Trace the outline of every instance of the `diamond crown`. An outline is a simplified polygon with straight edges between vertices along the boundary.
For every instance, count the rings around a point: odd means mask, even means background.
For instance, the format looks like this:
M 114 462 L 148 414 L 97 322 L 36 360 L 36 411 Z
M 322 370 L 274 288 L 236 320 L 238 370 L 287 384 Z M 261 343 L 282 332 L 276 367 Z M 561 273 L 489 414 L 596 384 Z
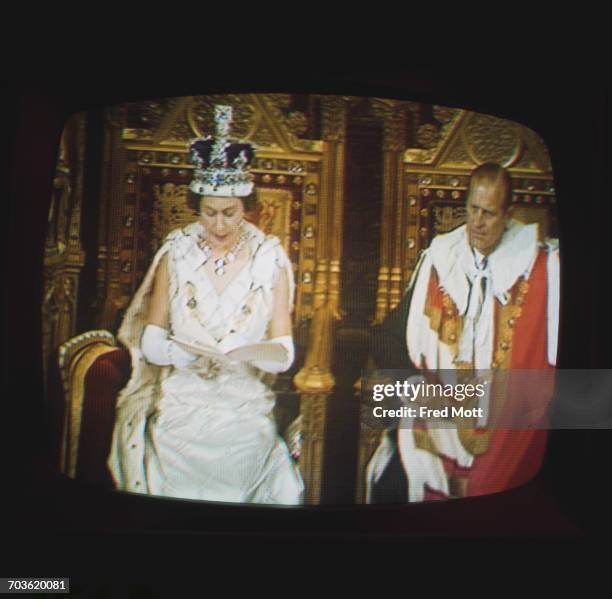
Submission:
M 253 177 L 248 169 L 254 156 L 254 148 L 252 144 L 246 143 L 230 143 L 229 135 L 232 118 L 232 106 L 215 105 L 215 138 L 209 136 L 195 140 L 190 144 L 191 159 L 195 166 L 194 176 L 190 186 L 193 192 L 200 195 L 226 197 L 245 197 L 251 194 L 253 189 Z

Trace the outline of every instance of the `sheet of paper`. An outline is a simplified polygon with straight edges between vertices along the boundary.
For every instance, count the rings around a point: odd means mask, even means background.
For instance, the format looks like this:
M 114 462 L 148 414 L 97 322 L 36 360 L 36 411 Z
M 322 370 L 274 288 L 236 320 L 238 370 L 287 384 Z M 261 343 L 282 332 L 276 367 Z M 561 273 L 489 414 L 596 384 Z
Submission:
M 175 336 L 169 337 L 185 350 L 197 355 L 211 358 L 222 359 L 227 359 L 247 362 L 257 360 L 269 361 L 281 363 L 285 362 L 287 355 L 286 350 L 280 343 L 261 342 L 244 345 L 225 353 L 214 347 L 201 345 L 193 341 L 179 338 Z
M 287 354 L 286 350 L 280 343 L 271 343 L 261 342 L 240 347 L 228 352 L 227 356 L 234 360 L 246 361 L 261 360 L 282 363 L 286 360 Z
M 172 336 L 170 338 L 185 350 L 197 355 L 213 358 L 222 359 L 227 359 L 225 355 L 214 347 L 200 345 L 192 341 L 185 340 Z

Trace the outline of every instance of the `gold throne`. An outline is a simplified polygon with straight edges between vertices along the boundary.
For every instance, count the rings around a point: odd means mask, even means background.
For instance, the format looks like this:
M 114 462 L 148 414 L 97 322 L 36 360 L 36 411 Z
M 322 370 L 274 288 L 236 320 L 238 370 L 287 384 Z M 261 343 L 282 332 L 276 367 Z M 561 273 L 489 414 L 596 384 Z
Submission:
M 119 106 L 106 111 L 103 181 L 99 214 L 99 239 L 97 265 L 96 315 L 90 330 L 60 344 L 59 363 L 64 389 L 65 413 L 61 467 L 70 476 L 86 476 L 87 460 L 82 457 L 87 442 L 85 430 L 97 435 L 96 422 L 108 432 L 114 408 L 88 396 L 88 390 L 95 388 L 95 376 L 110 376 L 112 391 L 118 390 L 131 365 L 113 335 L 155 252 L 168 232 L 197 218 L 187 204 L 187 192 L 193 169 L 187 150 L 189 142 L 212 131 L 214 104 L 225 104 L 233 107 L 232 137 L 255 143 L 258 153 L 252 165 L 257 197 L 256 207 L 246 217 L 266 232 L 279 237 L 292 262 L 297 285 L 293 318 L 296 360 L 295 370 L 277 378 L 277 421 L 291 448 L 301 436 L 299 463 L 306 485 L 306 503 L 316 503 L 320 500 L 325 420 L 325 402 L 335 383 L 329 369 L 334 320 L 337 314 L 340 240 L 330 241 L 332 225 L 341 213 L 343 166 L 343 102 L 329 97 L 320 97 L 323 116 L 323 140 L 302 139 L 306 125 L 303 113 L 288 111 L 290 96 L 278 94 L 250 94 L 174 98 Z M 104 451 L 93 457 L 99 468 Z
M 418 129 L 415 141 L 420 147 L 389 147 L 386 157 L 388 165 L 384 175 L 383 217 L 381 240 L 381 261 L 378 280 L 375 324 L 380 324 L 400 302 L 422 251 L 427 248 L 435 235 L 447 232 L 463 224 L 466 217 L 465 205 L 471 170 L 480 164 L 491 161 L 507 167 L 513 180 L 512 217 L 527 223 L 538 222 L 540 239 L 556 237 L 555 192 L 551 163 L 545 144 L 534 131 L 513 122 L 470 111 L 433 106 L 434 123 L 426 123 Z M 380 440 L 382 432 L 361 422 L 359 437 L 356 502 L 366 502 L 366 468 Z M 357 399 L 361 402 L 361 386 L 359 380 L 355 386 Z M 392 121 L 393 105 L 386 107 L 387 120 Z M 419 105 L 408 103 L 408 110 L 419 112 Z M 369 367 L 385 368 L 384 364 L 374 364 L 370 360 Z M 395 220 L 385 219 L 384 215 L 395 215 Z M 407 109 L 400 103 L 395 110 Z

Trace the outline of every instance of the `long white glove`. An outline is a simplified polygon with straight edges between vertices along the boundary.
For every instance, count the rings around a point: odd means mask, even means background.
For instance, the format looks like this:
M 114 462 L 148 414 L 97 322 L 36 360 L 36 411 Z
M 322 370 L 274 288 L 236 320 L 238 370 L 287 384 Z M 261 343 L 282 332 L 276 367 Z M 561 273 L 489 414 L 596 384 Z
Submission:
M 148 362 L 161 366 L 173 365 L 177 368 L 185 368 L 199 357 L 183 349 L 176 343 L 168 339 L 169 334 L 167 330 L 156 325 L 149 324 L 145 327 L 141 342 L 141 347 L 143 354 Z
M 250 360 L 250 363 L 261 370 L 274 374 L 284 372 L 289 369 L 293 362 L 295 357 L 295 350 L 292 336 L 287 335 L 274 338 L 267 341 L 266 343 L 272 344 L 276 343 L 281 345 L 286 351 L 286 357 L 284 361 L 280 362 L 268 360 Z

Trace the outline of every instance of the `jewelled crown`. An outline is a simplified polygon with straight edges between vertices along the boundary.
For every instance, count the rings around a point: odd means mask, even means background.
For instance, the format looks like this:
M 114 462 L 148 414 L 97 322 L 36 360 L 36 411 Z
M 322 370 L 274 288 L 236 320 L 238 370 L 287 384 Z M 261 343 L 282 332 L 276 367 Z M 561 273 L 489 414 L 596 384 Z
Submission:
M 233 197 L 245 197 L 251 195 L 253 188 L 253 177 L 248 170 L 254 155 L 254 147 L 247 143 L 230 143 L 229 134 L 232 117 L 232 106 L 215 105 L 215 137 L 208 136 L 194 141 L 190 144 L 191 160 L 196 166 L 193 179 L 190 185 L 191 190 L 196 194 L 208 196 Z

